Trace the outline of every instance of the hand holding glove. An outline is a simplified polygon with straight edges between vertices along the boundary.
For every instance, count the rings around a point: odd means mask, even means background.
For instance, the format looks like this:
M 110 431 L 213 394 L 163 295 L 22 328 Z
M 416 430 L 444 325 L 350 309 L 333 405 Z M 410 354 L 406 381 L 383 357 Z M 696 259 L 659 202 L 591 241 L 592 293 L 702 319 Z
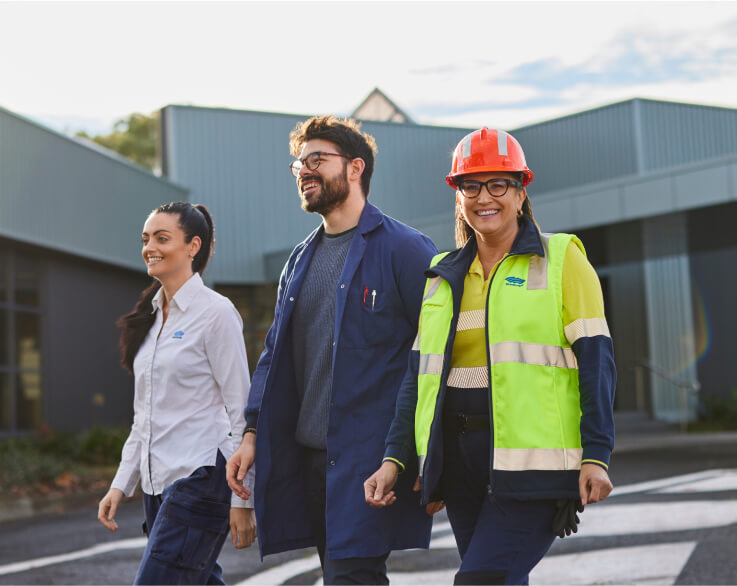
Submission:
M 585 510 L 580 499 L 558 499 L 556 502 L 556 511 L 552 523 L 552 530 L 558 537 L 563 538 L 577 532 L 577 526 L 581 522 L 577 513 L 581 513 Z

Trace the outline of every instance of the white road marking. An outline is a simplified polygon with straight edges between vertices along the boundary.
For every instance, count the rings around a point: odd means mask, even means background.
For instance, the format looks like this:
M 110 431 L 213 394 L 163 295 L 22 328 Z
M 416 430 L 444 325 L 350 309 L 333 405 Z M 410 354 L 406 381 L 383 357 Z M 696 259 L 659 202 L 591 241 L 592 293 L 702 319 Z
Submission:
M 0 566 L 0 575 L 15 573 L 83 558 L 119 550 L 145 548 L 147 541 L 147 537 L 140 537 L 109 542 L 98 544 L 88 548 L 67 553 L 24 561 Z
M 670 494 L 683 493 L 706 492 L 726 491 L 737 490 L 737 470 L 714 470 L 711 477 L 691 482 L 683 483 L 658 490 L 657 492 Z
M 682 502 L 592 505 L 588 507 L 582 517 L 581 530 L 570 538 L 640 534 L 644 533 L 676 531 L 723 526 L 737 522 L 737 507 L 730 501 L 699 501 Z M 737 490 L 737 469 L 717 469 L 617 487 L 611 496 L 650 492 L 671 494 Z M 23 561 L 0 566 L 0 575 L 10 574 L 120 550 L 145 548 L 147 538 L 141 537 L 103 543 L 69 553 Z M 319 557 L 315 555 L 289 562 L 253 575 L 239 584 L 279 584 L 296 575 L 319 568 Z M 431 549 L 447 549 L 457 547 L 447 521 L 433 526 Z M 451 582 L 455 570 L 417 573 L 428 584 Z M 632 548 L 620 548 L 568 555 L 585 556 L 595 553 L 598 560 L 612 550 L 618 557 L 626 550 L 652 552 L 654 547 L 668 546 L 670 544 Z M 647 559 L 644 565 L 651 569 L 660 558 L 660 554 L 646 553 Z M 547 556 L 537 568 L 541 567 L 567 556 Z M 394 583 L 404 583 L 404 578 L 416 573 L 398 573 Z M 598 583 L 609 583 L 609 574 L 602 575 Z M 565 581 L 571 583 L 570 567 L 566 568 Z M 653 571 L 648 574 L 656 583 L 662 583 Z M 664 556 L 682 550 L 666 549 Z M 612 580 L 618 582 L 633 582 L 633 579 Z M 644 583 L 651 578 L 643 577 L 638 583 Z M 631 564 L 621 564 L 622 557 L 619 562 L 625 569 Z M 595 581 L 589 574 L 588 583 Z M 433 581 L 436 574 L 440 582 Z
M 715 490 L 708 488 L 712 479 L 721 478 L 724 482 L 723 487 L 717 490 L 737 490 L 737 469 L 715 469 L 649 481 L 626 485 L 614 488 L 611 497 L 629 494 L 666 491 L 677 492 L 679 487 L 689 486 L 694 487 L 703 486 L 705 491 Z M 691 492 L 701 490 L 694 488 Z
M 601 506 L 594 505 L 587 507 L 582 515 L 578 533 L 571 536 L 573 538 L 610 536 L 681 531 L 724 526 L 737 522 L 737 507 L 732 500 L 700 500 L 692 501 L 657 503 L 643 503 Z
M 242 586 L 254 584 L 259 585 L 275 585 L 282 584 L 287 580 L 300 574 L 320 568 L 320 557 L 316 554 L 311 556 L 290 561 L 251 576 L 245 580 L 238 583 L 233 586 Z
M 697 542 L 681 542 L 631 547 L 621 547 L 570 554 L 549 556 L 543 559 L 530 574 L 530 584 L 563 584 L 576 585 L 599 584 L 673 584 L 697 546 Z
M 530 574 L 530 583 L 544 585 L 637 584 L 673 584 L 697 546 L 697 542 L 681 542 L 633 547 L 624 547 L 570 554 L 549 556 L 543 559 Z M 399 585 L 410 585 L 421 584 L 431 585 L 452 584 L 457 569 L 423 572 L 389 572 L 390 584 Z M 262 584 L 277 584 L 277 582 L 258 582 Z M 315 585 L 323 585 L 321 579 Z

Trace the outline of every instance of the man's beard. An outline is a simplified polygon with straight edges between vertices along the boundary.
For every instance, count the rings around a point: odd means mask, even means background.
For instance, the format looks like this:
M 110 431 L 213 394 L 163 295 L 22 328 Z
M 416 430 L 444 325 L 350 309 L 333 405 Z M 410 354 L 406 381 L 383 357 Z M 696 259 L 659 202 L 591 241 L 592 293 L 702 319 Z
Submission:
M 347 179 L 346 169 L 344 168 L 342 174 L 330 179 L 319 178 L 320 183 L 319 192 L 307 200 L 300 194 L 302 201 L 302 208 L 306 211 L 312 213 L 317 213 L 324 217 L 345 201 L 349 193 L 349 185 Z

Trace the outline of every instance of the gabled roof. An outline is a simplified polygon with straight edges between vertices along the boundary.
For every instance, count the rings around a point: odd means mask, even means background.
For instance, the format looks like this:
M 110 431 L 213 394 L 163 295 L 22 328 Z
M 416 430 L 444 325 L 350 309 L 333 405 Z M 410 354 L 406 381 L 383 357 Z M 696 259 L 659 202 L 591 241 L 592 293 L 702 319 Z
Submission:
M 378 88 L 374 88 L 356 109 L 352 112 L 351 117 L 364 120 L 391 122 L 413 123 L 415 122 L 395 103 Z

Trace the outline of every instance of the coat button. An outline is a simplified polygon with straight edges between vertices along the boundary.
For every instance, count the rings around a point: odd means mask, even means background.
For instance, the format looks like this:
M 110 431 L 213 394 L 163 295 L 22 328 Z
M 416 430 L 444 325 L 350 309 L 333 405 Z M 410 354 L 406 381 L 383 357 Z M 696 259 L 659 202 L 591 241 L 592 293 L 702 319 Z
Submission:
M 345 288 L 345 284 L 341 284 L 341 289 L 344 289 Z
M 290 297 L 289 300 L 293 302 L 294 301 L 294 297 Z
M 329 462 L 330 466 L 335 466 L 336 463 L 335 460 L 330 460 Z

